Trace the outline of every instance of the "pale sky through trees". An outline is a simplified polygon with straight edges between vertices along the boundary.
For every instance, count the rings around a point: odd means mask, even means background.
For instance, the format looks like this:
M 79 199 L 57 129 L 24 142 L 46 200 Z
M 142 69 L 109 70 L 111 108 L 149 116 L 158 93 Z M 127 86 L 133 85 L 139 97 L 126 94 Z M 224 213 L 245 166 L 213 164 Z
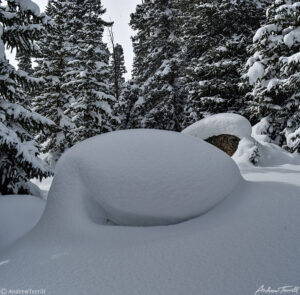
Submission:
M 102 0 L 102 4 L 107 10 L 105 16 L 105 20 L 110 20 L 114 21 L 114 27 L 113 27 L 115 38 L 115 42 L 120 44 L 123 46 L 124 50 L 126 66 L 128 72 L 126 75 L 126 79 L 130 78 L 133 59 L 132 43 L 130 38 L 134 33 L 131 29 L 129 25 L 130 17 L 130 13 L 134 12 L 137 4 L 143 2 L 140 0 Z M 48 0 L 32 0 L 39 5 L 42 11 L 44 10 Z M 108 43 L 108 32 L 105 32 L 105 39 Z M 10 54 L 7 55 L 10 57 Z

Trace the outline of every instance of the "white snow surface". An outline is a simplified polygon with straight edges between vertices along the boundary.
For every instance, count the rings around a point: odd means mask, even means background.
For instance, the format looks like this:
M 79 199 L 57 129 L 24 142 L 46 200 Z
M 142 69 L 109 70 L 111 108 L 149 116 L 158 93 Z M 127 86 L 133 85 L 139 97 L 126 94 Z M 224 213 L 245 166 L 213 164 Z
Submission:
M 151 295 L 155 294 L 172 295 L 192 294 L 215 295 L 263 294 L 255 292 L 263 285 L 275 289 L 285 286 L 299 286 L 300 260 L 300 221 L 299 217 L 300 201 L 300 164 L 296 155 L 290 155 L 294 162 L 288 164 L 268 163 L 272 166 L 264 167 L 244 166 L 240 168 L 244 179 L 225 200 L 205 214 L 192 220 L 173 225 L 152 227 L 116 226 L 96 222 L 79 225 L 76 219 L 82 220 L 76 209 L 83 208 L 85 204 L 76 204 L 77 208 L 71 207 L 61 198 L 61 210 L 52 215 L 52 220 L 43 218 L 31 232 L 5 251 L 0 251 L 0 286 L 7 289 L 46 289 L 46 294 L 63 295 L 67 294 L 116 295 Z M 78 185 L 71 175 L 60 182 L 70 187 Z M 285 160 L 275 148 L 273 156 Z M 217 184 L 219 179 L 213 177 L 212 182 Z M 274 146 L 266 142 L 265 146 L 269 148 Z M 64 214 L 65 219 L 61 219 L 60 214 Z M 60 219 L 57 223 L 56 216 Z
M 92 138 L 81 143 L 66 152 L 57 164 L 54 180 L 49 193 L 47 206 L 44 217 L 50 219 L 56 215 L 57 223 L 61 223 L 63 218 L 67 224 L 70 218 L 65 216 L 64 210 L 72 211 L 80 226 L 85 222 L 89 222 L 95 215 L 99 216 L 95 210 L 96 206 L 100 207 L 106 214 L 102 217 L 120 225 L 134 225 L 138 226 L 153 225 L 161 225 L 175 223 L 201 215 L 216 205 L 230 194 L 241 180 L 241 176 L 238 168 L 232 159 L 216 148 L 201 140 L 175 132 L 156 130 L 147 130 L 139 129 L 113 132 Z M 218 179 L 218 185 L 211 180 Z M 82 221 L 78 221 L 81 215 Z
M 25 11 L 23 12 L 29 11 L 33 12 L 36 16 L 39 16 L 40 14 L 40 9 L 38 5 L 34 2 L 30 0 L 14 0 L 14 2 L 20 6 L 21 10 Z
M 210 137 L 219 135 L 224 134 L 234 135 L 241 139 L 245 137 L 251 137 L 252 128 L 250 122 L 244 117 L 240 115 L 231 113 L 222 113 L 220 114 L 212 115 L 197 122 L 189 126 L 181 132 L 183 133 L 194 136 L 198 138 L 205 139 Z
M 291 32 L 284 36 L 284 43 L 289 47 L 291 47 L 295 45 L 300 43 L 300 27 L 299 27 L 294 30 L 291 31 Z
M 7 196 L 0 196 L 0 251 L 9 245 L 14 242 L 32 229 L 36 225 L 40 218 L 44 209 L 46 202 L 38 197 L 18 195 L 11 195 Z
M 249 69 L 246 75 L 248 76 L 250 85 L 254 85 L 257 81 L 258 80 L 264 77 L 265 69 L 264 65 L 261 62 L 257 61 L 253 63 L 253 64 Z

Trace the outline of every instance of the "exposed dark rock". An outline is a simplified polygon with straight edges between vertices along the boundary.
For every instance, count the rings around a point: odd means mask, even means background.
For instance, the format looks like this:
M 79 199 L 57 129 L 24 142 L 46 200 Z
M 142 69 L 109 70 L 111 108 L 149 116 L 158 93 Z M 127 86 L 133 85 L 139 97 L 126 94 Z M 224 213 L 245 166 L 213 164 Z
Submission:
M 215 146 L 220 149 L 226 153 L 230 156 L 231 156 L 234 154 L 238 147 L 240 139 L 237 137 L 233 135 L 225 134 L 221 134 L 223 135 L 213 136 L 211 137 L 206 139 L 207 142 Z

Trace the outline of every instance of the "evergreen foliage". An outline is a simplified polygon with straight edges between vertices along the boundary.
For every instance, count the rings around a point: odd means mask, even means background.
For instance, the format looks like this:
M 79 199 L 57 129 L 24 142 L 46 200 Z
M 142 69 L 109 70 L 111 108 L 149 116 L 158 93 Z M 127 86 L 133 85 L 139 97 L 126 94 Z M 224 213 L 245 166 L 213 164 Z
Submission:
M 240 90 L 238 86 L 241 74 L 241 70 L 247 58 L 247 47 L 250 43 L 255 31 L 259 27 L 264 15 L 266 6 L 270 1 L 264 1 L 242 0 L 238 1 L 226 0 L 209 1 L 207 0 L 178 0 L 178 4 L 183 12 L 180 20 L 182 31 L 182 48 L 184 65 L 181 74 L 181 83 L 185 106 L 183 124 L 184 127 L 202 118 L 213 114 L 232 111 L 241 112 L 243 108 L 242 103 L 243 94 Z
M 35 140 L 33 134 L 38 131 L 47 134 L 54 124 L 49 120 L 28 109 L 28 103 L 24 95 L 24 91 L 34 89 L 42 80 L 35 79 L 31 77 L 22 69 L 17 70 L 10 64 L 5 55 L 5 45 L 11 50 L 15 48 L 18 52 L 22 52 L 28 56 L 32 53 L 33 41 L 39 37 L 47 20 L 45 16 L 40 14 L 38 7 L 32 1 L 8 0 L 6 4 L 0 7 L 0 151 L 0 194 L 22 193 L 30 191 L 29 184 L 29 179 L 36 177 L 40 178 L 50 176 L 51 170 L 38 158 L 39 152 L 39 146 Z
M 125 82 L 124 74 L 128 71 L 126 71 L 124 55 L 123 47 L 119 44 L 114 45 L 113 43 L 113 47 L 112 51 L 110 69 L 111 67 L 111 82 L 113 86 L 114 94 L 116 98 L 118 102 Z
M 109 52 L 106 45 L 102 40 L 104 28 L 110 25 L 100 17 L 105 13 L 100 0 L 75 0 L 65 1 L 51 0 L 48 5 L 47 12 L 52 18 L 53 23 L 39 44 L 43 57 L 38 60 L 39 65 L 36 70 L 36 76 L 46 79 L 46 86 L 40 94 L 36 97 L 35 104 L 37 110 L 52 119 L 58 126 L 57 132 L 52 134 L 50 138 L 43 138 L 46 142 L 45 150 L 50 153 L 50 159 L 53 165 L 64 151 L 75 143 L 95 135 L 114 130 L 117 120 L 112 113 L 112 108 L 116 102 L 110 85 Z
M 18 62 L 18 67 L 19 69 L 24 71 L 29 74 L 32 74 L 33 70 L 32 67 L 31 56 L 26 53 L 18 51 L 16 55 L 16 59 Z
M 250 49 L 251 56 L 246 65 L 246 72 L 244 76 L 244 87 L 248 89 L 246 100 L 248 104 L 248 115 L 254 124 L 264 118 L 268 121 L 269 125 L 266 129 L 266 133 L 271 141 L 285 147 L 291 151 L 300 151 L 300 50 L 300 2 L 291 0 L 276 0 L 267 11 L 266 25 L 262 26 L 256 33 L 253 39 L 253 44 Z
M 179 95 L 178 88 L 178 76 L 179 64 L 178 55 L 180 50 L 179 41 L 177 37 L 179 28 L 177 21 L 179 10 L 175 8 L 172 0 L 154 0 L 156 1 L 145 0 L 143 3 L 137 6 L 136 12 L 131 15 L 131 26 L 137 32 L 133 38 L 133 44 L 135 56 L 133 68 L 133 79 L 137 86 L 133 88 L 135 92 L 138 87 L 139 92 L 131 115 L 129 125 L 135 127 L 164 129 L 169 130 L 181 130 L 180 116 L 182 111 L 182 101 Z
M 48 137 L 41 137 L 40 139 L 43 143 L 45 153 L 49 153 L 48 162 L 53 166 L 63 152 L 68 148 L 72 146 L 72 131 L 76 125 L 72 122 L 70 112 L 70 94 L 68 89 L 61 87 L 66 80 L 65 76 L 69 60 L 72 59 L 72 44 L 70 41 L 72 34 L 70 30 L 72 27 L 72 14 L 76 1 L 58 0 L 50 0 L 46 9 L 46 13 L 52 19 L 51 23 L 44 35 L 37 44 L 41 52 L 41 56 L 37 61 L 38 65 L 35 69 L 35 76 L 45 79 L 44 86 L 35 98 L 34 101 L 35 110 L 51 119 L 57 126 L 56 130 Z
M 133 38 L 133 44 L 135 56 L 133 68 L 133 77 L 132 82 L 138 86 L 132 88 L 135 94 L 135 103 L 130 116 L 129 125 L 136 127 L 157 128 L 175 130 L 180 130 L 194 122 L 212 114 L 231 111 L 242 112 L 243 108 L 243 93 L 239 87 L 241 70 L 247 58 L 247 48 L 255 31 L 260 25 L 264 17 L 265 9 L 271 0 L 252 1 L 248 0 L 241 0 L 237 1 L 227 0 L 210 1 L 206 0 L 145 0 L 142 4 L 138 5 L 136 11 L 131 17 L 130 23 L 136 34 Z M 130 104 L 134 94 L 129 95 L 127 88 L 127 96 L 131 97 Z M 138 95 L 136 88 L 140 89 Z
M 78 6 L 79 12 L 82 16 L 77 18 L 78 26 L 74 35 L 76 38 L 75 42 L 76 46 L 72 50 L 74 53 L 74 58 L 68 62 L 69 71 L 66 74 L 66 81 L 62 88 L 72 89 L 71 93 L 73 102 L 71 106 L 71 111 L 73 116 L 73 120 L 77 127 L 74 133 L 74 142 L 78 142 L 90 137 L 103 133 L 115 130 L 119 122 L 113 112 L 114 108 L 117 103 L 110 82 L 111 74 L 109 66 L 109 62 L 110 54 L 106 44 L 102 41 L 105 28 L 113 24 L 103 20 L 102 16 L 107 10 L 103 8 L 100 0 L 85 0 Z
M 131 120 L 132 113 L 135 107 L 135 103 L 137 102 L 139 95 L 140 92 L 137 84 L 135 80 L 133 79 L 132 79 L 124 83 L 123 88 L 120 97 L 117 110 L 118 116 L 120 120 L 121 123 L 119 127 L 121 129 L 130 129 L 134 128 L 133 123 L 134 123 L 132 119 Z

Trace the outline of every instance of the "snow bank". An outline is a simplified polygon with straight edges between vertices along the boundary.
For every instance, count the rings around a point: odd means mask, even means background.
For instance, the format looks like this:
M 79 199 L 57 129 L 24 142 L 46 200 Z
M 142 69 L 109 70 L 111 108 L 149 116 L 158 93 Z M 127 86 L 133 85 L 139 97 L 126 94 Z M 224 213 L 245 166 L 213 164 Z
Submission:
M 10 289 L 37 290 L 45 289 L 47 293 L 58 295 L 73 294 L 83 294 L 102 295 L 162 294 L 167 295 L 198 294 L 210 295 L 221 294 L 239 295 L 244 294 L 255 294 L 262 285 L 275 289 L 289 285 L 296 288 L 299 284 L 300 262 L 300 221 L 299 217 L 300 203 L 300 186 L 299 181 L 300 165 L 296 165 L 298 158 L 293 154 L 294 163 L 275 167 L 247 167 L 242 171 L 244 177 L 250 182 L 242 181 L 220 204 L 199 217 L 185 222 L 170 226 L 142 227 L 110 226 L 105 223 L 105 213 L 100 207 L 102 188 L 98 183 L 106 179 L 112 188 L 122 193 L 123 185 L 117 181 L 119 171 L 133 172 L 138 160 L 147 163 L 141 175 L 145 175 L 147 168 L 156 167 L 151 163 L 162 159 L 162 169 L 169 158 L 167 149 L 172 156 L 177 155 L 174 150 L 187 148 L 186 153 L 192 152 L 191 158 L 187 159 L 181 172 L 185 172 L 188 165 L 195 171 L 191 159 L 200 164 L 204 157 L 195 156 L 193 137 L 181 135 L 176 136 L 171 132 L 165 132 L 164 136 L 168 137 L 169 147 L 158 135 L 164 131 L 142 131 L 126 131 L 100 136 L 78 145 L 65 154 L 59 163 L 44 216 L 34 229 L 8 249 L 0 251 L 0 288 Z M 25 198 L 20 196 L 16 205 L 5 206 L 0 196 L 0 223 L 3 229 L 12 229 L 16 218 L 23 214 Z M 214 185 L 218 187 L 229 170 L 223 175 L 210 176 L 208 187 Z M 29 208 L 35 212 L 42 212 L 41 208 L 34 202 Z M 207 160 L 210 161 L 210 156 L 215 156 L 214 161 L 220 159 L 218 153 L 208 153 Z M 206 148 L 206 144 L 197 139 L 201 151 Z M 153 160 L 152 153 L 159 153 L 163 154 Z M 125 172 L 124 180 L 134 183 Z M 146 147 L 145 154 L 141 154 L 139 147 Z M 164 169 L 157 174 L 166 178 Z M 122 159 L 125 154 L 130 156 L 127 162 Z M 139 152 L 128 148 L 137 147 Z M 96 178 L 94 173 L 102 172 Z M 181 161 L 174 159 L 178 166 Z M 188 192 L 190 182 L 186 182 Z M 98 188 L 97 195 L 92 193 Z
M 126 225 L 155 225 L 172 224 L 201 215 L 216 205 L 231 193 L 241 179 L 239 169 L 231 159 L 222 152 L 205 142 L 189 136 L 174 132 L 153 130 L 127 130 L 101 135 L 80 143 L 66 153 L 58 163 L 52 186 L 50 190 L 45 215 L 49 222 L 53 223 L 53 215 L 60 224 L 70 222 L 69 215 L 64 222 L 66 212 L 71 212 L 76 219 L 76 223 L 91 222 L 89 209 L 96 206 L 101 207 L 98 214 L 94 209 L 92 215 L 103 219 L 107 218 L 117 224 Z
M 271 143 L 271 140 L 267 134 L 270 125 L 267 118 L 263 118 L 260 122 L 253 126 L 252 133 L 252 137 L 256 140 L 259 153 L 259 166 L 264 167 L 269 167 L 282 165 L 287 164 L 293 164 L 300 165 L 300 157 L 297 153 L 293 154 L 286 151 L 277 145 Z
M 222 114 L 217 114 L 206 118 L 199 121 L 193 124 L 182 131 L 182 133 L 191 135 L 202 139 L 206 139 L 213 136 L 217 136 L 223 134 L 234 135 L 241 139 L 245 137 L 250 137 L 252 130 L 250 122 L 247 119 L 240 115 L 229 113 L 220 113 Z
M 41 216 L 45 206 L 45 202 L 39 198 L 31 196 L 13 195 L 7 196 L 0 196 L 0 250 L 7 246 L 30 231 L 37 223 Z
M 87 227 L 72 231 L 67 230 L 64 223 L 59 223 L 54 227 L 47 230 L 40 224 L 28 235 L 0 255 L 0 288 L 13 289 L 46 289 L 46 293 L 58 295 L 75 294 L 106 295 L 145 295 L 162 294 L 166 295 L 199 294 L 207 295 L 226 294 L 234 295 L 253 294 L 263 285 L 276 289 L 283 286 L 299 284 L 300 262 L 300 225 L 299 212 L 300 206 L 299 165 L 282 169 L 273 168 L 269 171 L 260 170 L 263 168 L 252 167 L 252 171 L 256 171 L 260 182 L 244 182 L 226 199 L 212 210 L 201 216 L 190 221 L 170 226 L 154 227 L 132 227 L 91 224 Z M 72 207 L 63 209 L 67 218 L 72 218 Z M 277 175 L 277 183 L 270 182 L 271 170 Z M 285 180 L 291 181 L 291 171 L 294 176 L 294 183 L 285 184 Z M 210 182 L 217 183 L 220 179 L 213 178 Z

